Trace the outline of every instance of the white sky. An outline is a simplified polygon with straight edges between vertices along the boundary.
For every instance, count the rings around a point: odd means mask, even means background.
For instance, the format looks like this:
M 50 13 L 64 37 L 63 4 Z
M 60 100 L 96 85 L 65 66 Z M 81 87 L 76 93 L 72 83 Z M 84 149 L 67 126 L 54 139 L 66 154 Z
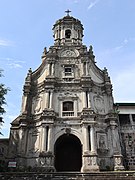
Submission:
M 21 1 L 17 0 L 1 0 L 0 5 L 0 68 L 4 70 L 4 77 L 0 79 L 3 82 L 8 86 L 11 90 L 6 97 L 7 103 L 6 110 L 7 112 L 4 116 L 5 125 L 2 128 L 3 136 L 8 138 L 10 123 L 13 119 L 18 116 L 21 108 L 22 89 L 27 72 L 30 67 L 34 70 L 40 65 L 42 52 L 45 46 L 48 48 L 53 44 L 53 36 L 52 27 L 56 20 L 63 17 L 65 14 L 65 10 L 69 9 L 72 11 L 71 15 L 80 20 L 84 27 L 84 36 L 83 43 L 89 47 L 89 45 L 93 45 L 94 53 L 95 54 L 98 67 L 102 69 L 107 67 L 113 86 L 114 102 L 135 102 L 135 95 L 134 91 L 135 87 L 135 16 L 135 0 L 53 0 L 25 0 Z

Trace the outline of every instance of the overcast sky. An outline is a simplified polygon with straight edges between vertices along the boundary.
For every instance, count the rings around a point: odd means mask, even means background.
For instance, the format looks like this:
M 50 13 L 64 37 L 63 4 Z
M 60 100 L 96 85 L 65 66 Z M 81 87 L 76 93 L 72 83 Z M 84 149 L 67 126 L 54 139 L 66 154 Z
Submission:
M 114 102 L 135 102 L 135 27 L 135 0 L 22 0 L 1 0 L 0 3 L 0 68 L 4 70 L 4 77 L 0 79 L 0 81 L 4 82 L 11 90 L 6 97 L 7 101 L 6 109 L 7 113 L 4 116 L 5 123 L 2 130 L 4 137 L 8 137 L 10 125 L 11 121 L 19 115 L 21 107 L 22 94 L 22 90 L 27 72 L 29 68 L 37 69 L 41 62 L 41 57 L 44 47 L 50 48 L 49 46 L 53 45 L 53 36 L 52 27 L 56 20 L 65 16 L 65 10 L 69 9 L 72 11 L 71 15 L 80 20 L 84 27 L 84 36 L 83 43 L 88 47 L 92 44 L 97 64 L 100 69 L 107 67 L 113 86 Z

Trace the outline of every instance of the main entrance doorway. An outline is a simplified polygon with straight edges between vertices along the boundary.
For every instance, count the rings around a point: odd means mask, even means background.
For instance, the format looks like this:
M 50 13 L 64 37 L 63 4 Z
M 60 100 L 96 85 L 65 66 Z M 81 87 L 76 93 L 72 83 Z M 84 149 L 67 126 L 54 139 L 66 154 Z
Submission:
M 71 134 L 65 134 L 61 136 L 56 140 L 55 147 L 54 146 L 55 152 L 55 165 L 56 171 L 80 171 L 82 166 L 82 146 L 80 140 L 75 136 Z

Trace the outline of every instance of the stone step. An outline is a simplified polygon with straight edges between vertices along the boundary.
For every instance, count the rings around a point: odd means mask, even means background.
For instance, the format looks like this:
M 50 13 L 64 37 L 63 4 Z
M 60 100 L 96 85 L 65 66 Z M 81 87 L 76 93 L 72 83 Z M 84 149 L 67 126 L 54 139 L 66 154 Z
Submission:
M 130 171 L 125 171 L 123 172 L 107 172 L 89 173 L 72 172 L 68 172 L 52 173 L 48 173 L 30 172 L 14 172 L 0 173 L 0 180 L 135 180 L 135 171 L 129 172 Z

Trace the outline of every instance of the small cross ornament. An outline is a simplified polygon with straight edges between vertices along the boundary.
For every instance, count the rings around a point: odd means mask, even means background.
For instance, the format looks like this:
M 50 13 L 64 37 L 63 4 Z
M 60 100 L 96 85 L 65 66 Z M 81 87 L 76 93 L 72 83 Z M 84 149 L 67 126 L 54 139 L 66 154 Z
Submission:
M 67 16 L 71 16 L 69 14 L 71 11 L 69 9 L 65 11 L 67 14 Z

